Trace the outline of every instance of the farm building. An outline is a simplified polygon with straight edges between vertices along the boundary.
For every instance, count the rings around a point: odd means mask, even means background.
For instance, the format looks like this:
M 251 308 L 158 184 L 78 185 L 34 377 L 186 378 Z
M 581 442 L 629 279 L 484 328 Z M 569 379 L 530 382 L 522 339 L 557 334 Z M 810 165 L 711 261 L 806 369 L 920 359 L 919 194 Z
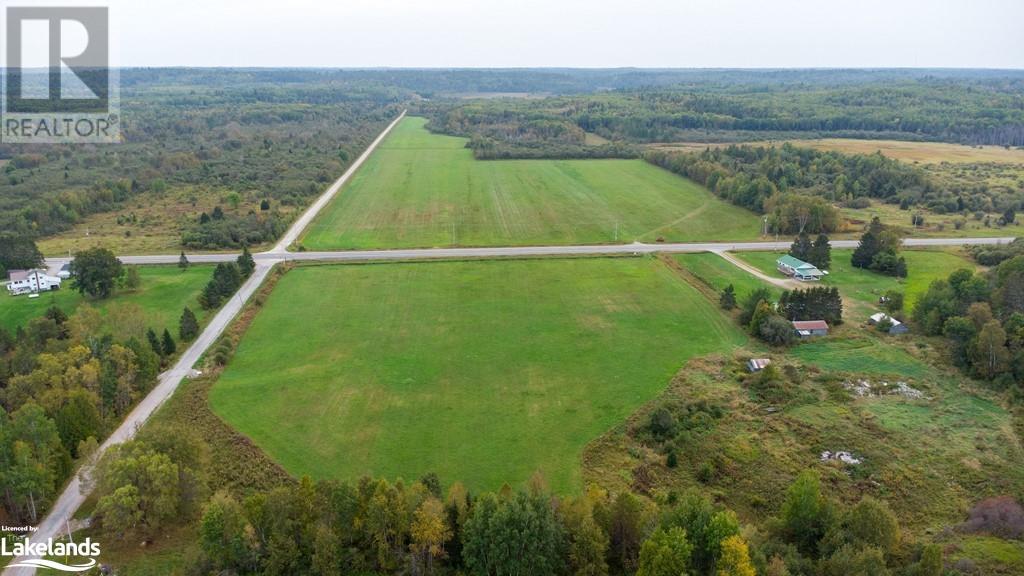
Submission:
M 9 281 L 7 285 L 7 290 L 11 295 L 15 295 L 59 289 L 62 282 L 61 278 L 48 275 L 44 271 L 36 269 L 30 270 L 13 270 L 9 272 Z
M 815 320 L 811 321 L 793 321 L 792 324 L 798 337 L 805 338 L 820 336 L 827 336 L 829 331 L 829 325 L 823 320 Z
M 801 281 L 818 281 L 826 274 L 813 265 L 793 257 L 787 254 L 780 257 L 776 262 L 778 270 L 784 274 Z
M 888 333 L 894 335 L 907 333 L 909 330 L 905 324 L 896 319 L 891 317 L 886 314 L 880 312 L 869 316 L 869 324 L 876 325 L 883 321 L 888 320 L 891 326 L 888 331 Z
M 747 365 L 748 371 L 752 373 L 761 371 L 769 365 L 771 364 L 771 360 L 764 358 L 755 358 L 748 360 Z

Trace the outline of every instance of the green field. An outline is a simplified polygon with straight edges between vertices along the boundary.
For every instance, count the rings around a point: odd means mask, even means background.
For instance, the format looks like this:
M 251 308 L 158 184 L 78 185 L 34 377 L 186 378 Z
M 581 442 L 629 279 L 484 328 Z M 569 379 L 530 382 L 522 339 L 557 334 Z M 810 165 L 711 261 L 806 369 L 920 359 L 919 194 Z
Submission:
M 180 315 L 185 305 L 193 309 L 201 323 L 207 316 L 196 299 L 212 275 L 212 267 L 194 265 L 183 271 L 175 266 L 151 266 L 139 267 L 141 285 L 138 290 L 129 292 L 120 291 L 107 300 L 92 300 L 72 289 L 69 281 L 65 281 L 63 289 L 42 294 L 37 298 L 30 298 L 26 295 L 12 296 L 5 294 L 0 297 L 0 327 L 13 331 L 18 327 L 25 325 L 32 319 L 43 315 L 48 307 L 54 304 L 69 314 L 85 303 L 97 308 L 103 316 L 107 317 L 119 307 L 136 306 L 141 310 L 147 324 L 159 332 L 166 328 L 176 335 Z
M 303 267 L 283 277 L 241 342 L 231 364 L 209 393 L 212 409 L 295 475 L 354 479 L 364 474 L 412 479 L 434 470 L 446 482 L 461 480 L 474 490 L 497 489 L 504 483 L 521 484 L 539 469 L 556 491 L 581 488 L 581 453 L 586 444 L 662 391 L 687 358 L 714 351 L 729 351 L 747 341 L 744 335 L 700 293 L 656 258 L 418 263 Z
M 313 223 L 300 243 L 312 250 L 415 247 L 556 244 L 584 244 L 641 241 L 741 240 L 757 238 L 761 223 L 756 214 L 721 201 L 701 186 L 639 160 L 524 160 L 476 161 L 462 138 L 430 134 L 422 118 L 405 118 Z
M 807 342 L 792 348 L 790 355 L 805 364 L 812 365 L 825 370 L 870 375 L 874 374 L 899 376 L 905 378 L 923 378 L 931 372 L 928 366 L 899 348 L 872 337 L 859 338 L 843 339 L 830 338 Z
M 905 295 L 905 309 L 909 314 L 917 298 L 926 292 L 931 282 L 945 277 L 958 268 L 975 269 L 976 265 L 960 255 L 944 251 L 922 250 L 904 250 L 900 253 L 905 257 L 908 267 L 908 279 L 902 280 L 853 267 L 850 262 L 852 250 L 848 249 L 832 250 L 832 266 L 822 284 L 838 287 L 844 296 L 866 305 L 876 304 L 879 296 L 888 289 L 902 290 Z M 736 255 L 766 273 L 783 278 L 782 274 L 776 270 L 775 263 L 780 253 L 770 252 L 743 252 Z
M 733 285 L 738 301 L 742 301 L 746 295 L 760 288 L 767 288 L 776 296 L 780 294 L 781 290 L 763 281 L 732 264 L 717 254 L 710 253 L 674 254 L 673 259 L 685 269 L 717 292 L 721 292 L 729 284 Z

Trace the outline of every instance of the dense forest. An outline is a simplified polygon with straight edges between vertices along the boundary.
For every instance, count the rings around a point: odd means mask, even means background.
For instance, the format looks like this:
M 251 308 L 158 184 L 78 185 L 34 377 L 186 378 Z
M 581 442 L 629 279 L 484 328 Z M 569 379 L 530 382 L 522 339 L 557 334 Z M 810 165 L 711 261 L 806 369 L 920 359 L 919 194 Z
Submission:
M 837 204 L 855 208 L 867 206 L 868 199 L 875 199 L 904 208 L 923 207 L 939 214 L 1017 210 L 1021 205 L 1021 193 L 993 187 L 964 188 L 945 178 L 939 178 L 921 168 L 877 154 L 850 154 L 799 147 L 787 143 L 780 146 L 731 145 L 694 152 L 683 152 L 666 149 L 651 149 L 643 154 L 647 161 L 701 183 L 726 200 L 754 211 L 769 214 L 774 228 L 783 233 L 833 231 L 838 223 L 838 215 L 832 205 Z
M 215 222 L 200 222 L 198 212 L 194 224 L 183 231 L 183 245 L 193 248 L 235 247 L 271 240 L 288 224 L 276 210 L 281 206 L 302 206 L 334 180 L 400 110 L 407 93 L 370 84 L 338 85 L 311 82 L 295 86 L 279 86 L 262 81 L 224 86 L 198 83 L 172 75 L 168 83 L 145 84 L 125 73 L 127 85 L 122 94 L 122 144 L 110 146 L 0 146 L 0 159 L 6 159 L 0 179 L 0 229 L 39 238 L 67 229 L 89 214 L 113 210 L 139 194 L 163 195 L 182 188 L 207 190 L 235 204 L 262 205 L 267 209 L 227 212 Z
M 564 155 L 567 143 L 581 147 L 575 152 L 586 157 L 584 133 L 622 143 L 644 143 L 678 141 L 721 142 L 801 137 L 843 137 L 941 141 L 971 144 L 1024 145 L 1024 78 L 1012 71 L 998 76 L 968 76 L 959 78 L 862 72 L 861 76 L 808 72 L 780 72 L 774 74 L 709 73 L 700 79 L 683 79 L 670 86 L 653 82 L 640 87 L 626 87 L 600 93 L 532 99 L 499 99 L 464 101 L 434 101 L 418 104 L 423 113 L 432 118 L 431 129 L 481 140 L 473 146 L 484 157 L 529 156 L 536 147 L 534 140 L 548 135 L 555 153 Z M 624 146 L 619 152 L 628 156 L 632 149 Z
M 468 137 L 477 158 L 639 158 L 646 143 L 675 140 L 714 142 L 788 137 L 842 136 L 1024 145 L 1024 73 L 1012 71 L 955 70 L 569 70 L 285 70 L 127 69 L 121 72 L 122 144 L 114 146 L 0 146 L 0 229 L 39 238 L 70 229 L 90 214 L 121 209 L 140 195 L 182 194 L 194 198 L 222 198 L 235 209 L 205 217 L 195 208 L 192 221 L 180 225 L 181 245 L 193 249 L 237 248 L 277 238 L 295 212 L 339 174 L 403 106 L 430 118 L 431 130 Z M 891 198 L 894 192 L 936 210 L 988 210 L 984 191 L 957 182 L 958 190 L 936 190 L 909 171 L 899 172 L 892 165 L 863 168 L 884 171 L 892 181 L 886 191 L 867 181 L 869 197 Z M 847 163 L 839 158 L 806 158 L 783 153 L 803 168 L 829 162 Z M 881 159 L 858 159 L 858 163 L 881 164 Z M 1017 197 L 994 204 L 1020 203 Z M 818 185 L 791 181 L 786 186 Z
M 178 352 L 178 343 L 184 344 L 197 337 L 200 327 L 192 309 L 182 309 L 177 342 L 165 326 L 160 337 L 137 305 L 102 311 L 97 305 L 117 292 L 137 291 L 140 281 L 137 268 L 124 267 L 108 249 L 96 248 L 80 252 L 72 262 L 71 288 L 88 295 L 91 303 L 82 305 L 71 316 L 55 305 L 11 333 L 0 326 L 0 519 L 6 522 L 38 522 L 74 469 L 94 455 L 100 444 L 121 422 L 132 407 L 156 385 L 158 374 L 173 362 Z M 251 256 L 245 251 L 236 263 L 220 263 L 200 298 L 205 309 L 214 309 L 233 294 L 255 267 Z M 188 268 L 188 261 L 183 258 L 180 267 Z
M 913 320 L 926 334 L 945 337 L 949 343 L 953 362 L 973 377 L 993 381 L 997 388 L 1008 391 L 1011 398 L 1018 402 L 1024 401 L 1024 330 L 1024 241 L 1019 239 L 1007 246 L 974 248 L 973 254 L 978 263 L 992 266 L 987 272 L 976 272 L 964 269 L 952 271 L 947 279 L 934 281 L 913 310 Z

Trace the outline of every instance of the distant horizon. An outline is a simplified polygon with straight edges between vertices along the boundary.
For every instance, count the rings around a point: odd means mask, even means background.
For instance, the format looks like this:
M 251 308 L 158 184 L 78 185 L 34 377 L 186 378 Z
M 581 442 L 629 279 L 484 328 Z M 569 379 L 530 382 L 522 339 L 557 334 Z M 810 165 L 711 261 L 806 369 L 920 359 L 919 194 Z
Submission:
M 108 6 L 111 25 L 112 65 L 127 68 L 532 69 L 854 69 L 1024 69 L 1023 3 L 1018 0 L 979 0 L 969 3 L 958 0 L 863 0 L 854 5 L 813 0 L 777 0 L 767 3 L 748 0 L 641 0 L 631 3 L 596 0 L 435 0 L 429 3 L 410 0 L 294 0 L 288 3 L 253 0 L 64 0 L 62 4 Z

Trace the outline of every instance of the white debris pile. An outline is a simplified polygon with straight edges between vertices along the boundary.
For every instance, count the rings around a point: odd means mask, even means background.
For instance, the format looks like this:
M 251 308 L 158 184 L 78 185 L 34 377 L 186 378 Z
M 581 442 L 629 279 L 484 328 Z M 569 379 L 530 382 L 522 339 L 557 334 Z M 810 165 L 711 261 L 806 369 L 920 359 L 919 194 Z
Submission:
M 822 462 L 835 461 L 839 461 L 845 464 L 854 465 L 858 465 L 862 463 L 862 460 L 856 457 L 852 453 L 845 451 L 838 451 L 834 452 L 826 450 L 821 453 L 820 459 Z
M 898 395 L 910 399 L 917 399 L 921 400 L 928 399 L 922 391 L 910 386 L 907 382 L 899 381 L 892 383 L 885 381 L 874 383 L 862 379 L 856 381 L 843 383 L 843 387 L 853 395 L 859 397 L 874 397 L 888 395 Z

